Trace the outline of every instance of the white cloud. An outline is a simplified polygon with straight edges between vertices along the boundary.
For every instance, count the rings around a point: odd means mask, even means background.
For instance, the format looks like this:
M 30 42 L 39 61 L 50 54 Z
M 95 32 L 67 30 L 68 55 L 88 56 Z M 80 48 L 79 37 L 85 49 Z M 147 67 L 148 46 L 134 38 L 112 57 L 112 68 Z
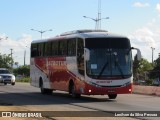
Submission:
M 142 53 L 142 55 L 143 57 L 151 62 L 152 60 L 152 52 L 151 47 L 154 47 L 155 48 L 154 53 L 154 60 L 157 59 L 158 55 L 160 52 L 160 25 L 159 20 L 160 22 L 160 17 L 159 19 L 158 17 L 154 19 L 150 22 L 144 27 L 137 30 L 133 33 L 130 35 L 129 36 L 130 40 L 131 38 L 131 43 L 133 47 L 136 47 L 140 49 Z
M 157 11 L 160 12 L 160 4 L 159 2 L 156 6 Z
M 21 65 L 25 64 L 24 63 L 24 51 L 26 51 L 26 60 L 25 58 L 26 64 L 29 64 L 30 60 L 30 44 L 32 40 L 32 36 L 31 35 L 23 34 L 22 37 L 17 40 L 12 40 L 14 39 L 9 38 L 6 40 L 1 40 L 0 43 L 0 53 L 3 54 L 11 54 L 11 50 L 9 49 L 13 49 L 13 56 L 12 54 L 14 61 L 14 62 L 18 62 Z M 0 37 L 4 37 L 4 35 L 0 35 Z
M 132 5 L 135 7 L 149 7 L 150 5 L 151 4 L 147 3 L 136 2 Z

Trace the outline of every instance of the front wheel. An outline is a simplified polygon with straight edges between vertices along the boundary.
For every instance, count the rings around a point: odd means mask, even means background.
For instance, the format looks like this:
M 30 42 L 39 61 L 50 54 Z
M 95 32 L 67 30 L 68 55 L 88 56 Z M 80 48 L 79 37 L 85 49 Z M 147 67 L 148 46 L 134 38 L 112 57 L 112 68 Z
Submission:
M 40 89 L 42 94 L 52 94 L 53 89 L 52 91 L 52 89 L 48 89 L 44 88 L 43 82 L 41 81 L 40 85 Z
M 70 83 L 70 88 L 69 92 L 72 97 L 75 98 L 80 98 L 81 96 L 81 94 L 75 93 L 75 87 L 73 82 L 71 85 Z
M 109 99 L 115 99 L 117 96 L 117 94 L 108 94 Z

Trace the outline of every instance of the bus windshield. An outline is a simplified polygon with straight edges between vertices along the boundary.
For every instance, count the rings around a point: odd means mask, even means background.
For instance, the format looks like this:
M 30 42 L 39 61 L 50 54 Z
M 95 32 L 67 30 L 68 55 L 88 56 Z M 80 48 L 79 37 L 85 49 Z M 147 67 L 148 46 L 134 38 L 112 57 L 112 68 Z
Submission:
M 129 40 L 126 38 L 87 38 L 85 41 L 85 47 L 89 49 L 90 51 L 90 60 L 86 62 L 86 72 L 89 77 L 96 78 L 106 78 L 115 77 L 126 78 L 131 76 L 131 54 L 130 48 L 131 48 Z

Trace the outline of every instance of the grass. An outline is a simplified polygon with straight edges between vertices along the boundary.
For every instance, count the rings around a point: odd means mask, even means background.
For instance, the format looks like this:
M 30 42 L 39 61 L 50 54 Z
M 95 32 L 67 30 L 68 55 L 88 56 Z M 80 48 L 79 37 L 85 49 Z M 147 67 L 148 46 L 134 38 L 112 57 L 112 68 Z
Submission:
M 25 78 L 17 79 L 16 78 L 16 82 L 24 82 L 29 83 L 30 81 L 30 77 L 23 77 Z

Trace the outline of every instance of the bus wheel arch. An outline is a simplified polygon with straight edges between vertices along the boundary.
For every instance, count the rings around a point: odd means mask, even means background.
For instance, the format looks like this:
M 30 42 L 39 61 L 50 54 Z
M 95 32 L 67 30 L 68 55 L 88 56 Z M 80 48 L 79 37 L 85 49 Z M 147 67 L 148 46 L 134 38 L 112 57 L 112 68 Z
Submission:
M 80 94 L 75 92 L 75 85 L 73 80 L 71 79 L 69 82 L 69 93 L 72 97 L 77 98 L 78 98 L 82 95 Z
M 52 91 L 52 89 L 48 89 L 44 88 L 43 80 L 42 77 L 40 77 L 39 82 L 39 86 L 42 94 L 52 94 L 53 89 Z
M 69 91 L 69 94 L 72 94 L 72 90 L 74 85 L 74 83 L 72 79 L 69 81 L 69 89 L 68 87 Z

